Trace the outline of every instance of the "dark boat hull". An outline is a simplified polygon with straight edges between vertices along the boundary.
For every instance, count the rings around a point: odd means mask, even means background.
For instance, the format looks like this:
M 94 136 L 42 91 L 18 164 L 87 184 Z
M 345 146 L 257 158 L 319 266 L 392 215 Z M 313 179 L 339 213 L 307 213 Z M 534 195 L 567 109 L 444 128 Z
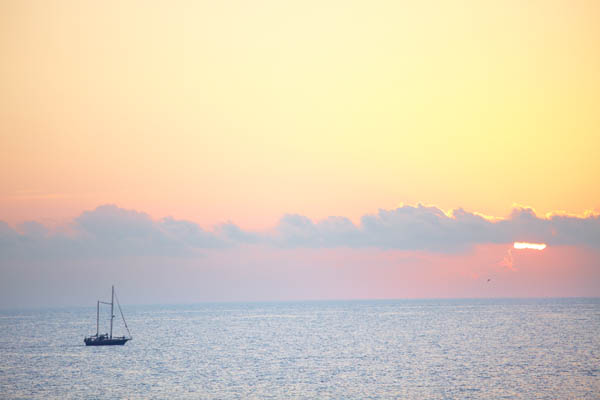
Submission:
M 120 345 L 124 345 L 131 338 L 121 338 L 103 339 L 88 338 L 84 339 L 86 346 L 101 346 Z

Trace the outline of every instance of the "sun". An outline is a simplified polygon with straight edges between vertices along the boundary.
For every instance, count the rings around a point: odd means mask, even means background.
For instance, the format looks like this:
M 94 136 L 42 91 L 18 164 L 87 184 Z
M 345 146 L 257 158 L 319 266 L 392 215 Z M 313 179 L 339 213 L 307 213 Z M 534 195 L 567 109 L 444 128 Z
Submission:
M 518 242 L 514 242 L 514 248 L 517 249 L 529 249 L 542 250 L 546 248 L 548 246 L 544 243 L 538 243 Z

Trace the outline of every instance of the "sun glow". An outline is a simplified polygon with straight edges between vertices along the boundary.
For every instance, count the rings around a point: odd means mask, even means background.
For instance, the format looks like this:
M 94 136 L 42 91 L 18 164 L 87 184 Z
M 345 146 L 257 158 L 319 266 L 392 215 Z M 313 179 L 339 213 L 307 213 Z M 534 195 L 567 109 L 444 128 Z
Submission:
M 518 242 L 514 242 L 514 248 L 517 249 L 530 249 L 541 250 L 546 249 L 547 245 L 543 243 L 536 243 Z

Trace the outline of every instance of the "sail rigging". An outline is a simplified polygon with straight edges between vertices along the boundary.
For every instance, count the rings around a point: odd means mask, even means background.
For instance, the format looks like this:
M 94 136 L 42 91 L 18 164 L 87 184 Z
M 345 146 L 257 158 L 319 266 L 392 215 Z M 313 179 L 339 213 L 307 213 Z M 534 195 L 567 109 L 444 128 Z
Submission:
M 132 336 L 125 319 L 121 307 L 120 303 L 117 295 L 115 291 L 114 294 L 118 307 L 119 310 L 125 327 L 131 340 Z

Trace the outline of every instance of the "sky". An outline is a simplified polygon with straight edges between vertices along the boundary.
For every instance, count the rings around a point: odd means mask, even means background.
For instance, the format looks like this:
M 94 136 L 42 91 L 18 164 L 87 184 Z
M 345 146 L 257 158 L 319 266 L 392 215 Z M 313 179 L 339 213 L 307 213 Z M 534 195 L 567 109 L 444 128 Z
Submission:
M 596 1 L 274 1 L 72 1 L 0 0 L 0 222 L 0 307 L 88 304 L 115 282 L 125 303 L 383 298 L 600 296 L 600 111 L 600 3 Z M 514 249 L 514 241 L 547 243 L 545 250 Z

